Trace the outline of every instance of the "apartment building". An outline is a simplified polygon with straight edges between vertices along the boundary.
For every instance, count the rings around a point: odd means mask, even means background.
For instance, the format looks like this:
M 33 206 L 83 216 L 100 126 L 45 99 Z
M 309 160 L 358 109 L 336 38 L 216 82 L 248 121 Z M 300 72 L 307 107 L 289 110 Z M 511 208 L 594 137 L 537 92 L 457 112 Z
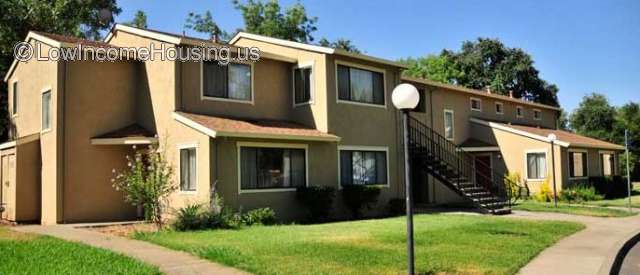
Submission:
M 113 170 L 126 169 L 126 155 L 132 155 L 135 147 L 157 143 L 176 171 L 175 179 L 178 189 L 170 198 L 170 206 L 175 209 L 191 203 L 209 203 L 211 192 L 216 191 L 229 207 L 246 210 L 259 207 L 272 207 L 283 221 L 299 219 L 304 213 L 294 196 L 298 186 L 331 186 L 337 189 L 346 184 L 377 185 L 382 191 L 377 204 L 368 214 L 377 215 L 385 212 L 390 199 L 404 197 L 401 113 L 391 104 L 391 92 L 396 85 L 405 82 L 415 85 L 421 92 L 421 103 L 411 114 L 415 129 L 411 145 L 427 162 L 412 162 L 415 196 L 420 204 L 470 202 L 488 210 L 504 206 L 503 199 L 492 186 L 500 182 L 507 171 L 518 172 L 533 186 L 549 176 L 553 166 L 559 188 L 594 175 L 611 175 L 617 173 L 617 154 L 623 147 L 555 129 L 559 108 L 475 90 L 423 80 L 401 77 L 404 64 L 360 54 L 240 32 L 229 43 L 229 47 L 258 47 L 262 56 L 258 62 L 221 65 L 215 60 L 201 62 L 120 60 L 116 62 L 77 61 L 15 61 L 5 78 L 8 86 L 13 140 L 0 145 L 3 213 L 2 218 L 15 221 L 37 221 L 46 224 L 136 219 L 140 213 L 124 201 L 122 193 L 112 187 Z M 44 47 L 72 47 L 79 44 L 99 48 L 144 47 L 161 44 L 167 47 L 182 48 L 219 45 L 211 41 L 117 24 L 104 41 L 98 42 L 32 31 L 24 41 Z M 347 216 L 338 195 L 333 216 Z M 551 132 L 556 135 L 552 160 L 548 136 Z M 473 195 L 472 190 L 485 192 L 486 198 Z M 489 207 L 485 199 L 498 206 Z

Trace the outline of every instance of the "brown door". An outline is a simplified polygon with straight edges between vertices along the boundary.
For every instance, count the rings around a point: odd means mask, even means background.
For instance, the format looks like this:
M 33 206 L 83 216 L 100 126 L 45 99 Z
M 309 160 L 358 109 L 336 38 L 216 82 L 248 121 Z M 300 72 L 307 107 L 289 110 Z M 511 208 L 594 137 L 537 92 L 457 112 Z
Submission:
M 479 155 L 474 157 L 474 162 L 476 173 L 475 178 L 476 176 L 476 184 L 487 187 L 487 188 L 491 187 L 492 183 L 491 155 Z
M 9 154 L 7 155 L 3 155 L 0 160 L 1 170 L 1 183 L 0 181 L 1 189 L 1 195 L 2 203 L 5 209 L 2 213 L 2 219 L 15 220 L 15 204 L 14 200 L 16 187 L 15 186 L 15 154 Z

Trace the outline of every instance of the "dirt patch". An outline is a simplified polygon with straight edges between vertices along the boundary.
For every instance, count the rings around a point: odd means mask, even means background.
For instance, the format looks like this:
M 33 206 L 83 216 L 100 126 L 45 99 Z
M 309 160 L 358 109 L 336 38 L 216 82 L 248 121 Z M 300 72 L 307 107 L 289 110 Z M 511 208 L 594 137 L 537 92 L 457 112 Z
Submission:
M 135 224 L 113 225 L 108 226 L 94 227 L 86 228 L 86 229 L 100 232 L 106 234 L 123 237 L 129 237 L 136 232 L 156 232 L 157 230 L 156 226 L 152 224 L 144 223 L 139 223 Z
M 38 237 L 38 235 L 34 234 L 25 233 L 14 231 L 9 228 L 10 226 L 6 224 L 2 224 L 1 226 L 0 224 L 0 241 L 26 241 L 34 239 Z

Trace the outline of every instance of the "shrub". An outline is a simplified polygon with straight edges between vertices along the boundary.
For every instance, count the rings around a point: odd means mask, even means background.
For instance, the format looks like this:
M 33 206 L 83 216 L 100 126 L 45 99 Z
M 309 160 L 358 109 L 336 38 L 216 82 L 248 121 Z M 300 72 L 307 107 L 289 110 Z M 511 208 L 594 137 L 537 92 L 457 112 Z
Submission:
M 162 216 L 167 206 L 167 200 L 169 195 L 177 188 L 172 179 L 173 169 L 166 160 L 163 154 L 158 151 L 157 145 L 151 145 L 145 150 L 137 150 L 132 158 L 127 155 L 128 167 L 123 172 L 118 174 L 112 179 L 113 187 L 117 190 L 123 190 L 125 197 L 125 201 L 133 204 L 142 206 L 146 220 L 155 223 L 158 228 L 162 228 L 164 223 Z M 114 168 L 112 173 L 117 174 Z M 137 149 L 134 145 L 133 150 Z
M 192 204 L 184 207 L 178 210 L 176 217 L 173 223 L 173 228 L 178 231 L 198 230 L 206 228 L 207 224 L 205 215 L 203 207 L 201 204 Z
M 610 177 L 589 177 L 589 186 L 593 186 L 598 194 L 604 195 L 605 199 L 610 199 L 621 198 L 627 196 L 628 188 L 627 182 L 625 178 L 620 176 L 614 176 Z
M 310 219 L 315 222 L 319 221 L 323 221 L 328 219 L 332 208 L 333 202 L 335 195 L 335 189 L 331 187 L 311 186 L 309 187 L 298 187 L 296 193 L 296 197 L 305 207 L 308 211 L 310 215 Z
M 595 188 L 591 186 L 585 186 L 580 185 L 562 190 L 559 195 L 559 200 L 569 202 L 579 202 L 599 200 L 603 199 L 603 196 L 598 194 L 597 193 Z
M 229 208 L 224 208 L 218 213 L 210 211 L 205 214 L 205 220 L 208 228 L 213 229 L 237 229 L 241 228 L 243 224 L 242 217 L 240 214 L 235 212 Z
M 391 216 L 397 216 L 404 215 L 406 212 L 406 200 L 401 198 L 395 198 L 389 200 L 389 212 Z
M 371 208 L 377 201 L 379 195 L 381 191 L 379 187 L 372 186 L 358 185 L 347 185 L 343 186 L 342 193 L 344 203 L 351 212 L 353 218 L 360 218 L 362 215 L 362 210 Z
M 242 215 L 242 220 L 243 224 L 249 226 L 257 224 L 266 225 L 272 225 L 276 223 L 276 215 L 274 211 L 270 208 L 258 208 L 260 209 L 255 209 L 248 212 Z
M 554 196 L 552 191 L 550 187 L 550 183 L 548 178 L 543 181 L 544 182 L 540 185 L 540 189 L 539 192 L 534 195 L 534 199 L 537 201 L 542 202 L 548 202 L 553 201 Z
M 520 174 L 517 172 L 509 172 L 506 176 L 504 180 L 505 186 L 507 187 L 511 197 L 511 204 L 516 203 L 518 199 L 528 196 L 528 191 L 526 187 L 522 185 L 522 180 Z

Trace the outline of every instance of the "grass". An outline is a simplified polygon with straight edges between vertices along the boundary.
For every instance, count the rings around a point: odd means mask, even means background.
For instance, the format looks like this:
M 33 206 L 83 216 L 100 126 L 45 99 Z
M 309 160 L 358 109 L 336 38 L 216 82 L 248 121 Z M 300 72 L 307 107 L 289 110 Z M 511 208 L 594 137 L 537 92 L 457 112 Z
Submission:
M 579 205 L 562 203 L 558 203 L 558 207 L 556 209 L 553 203 L 542 203 L 528 200 L 519 203 L 512 208 L 515 210 L 521 210 L 537 212 L 551 212 L 585 216 L 604 217 L 626 217 L 636 215 L 636 213 L 631 213 L 625 210 L 594 206 Z
M 607 200 L 591 201 L 585 203 L 591 205 L 607 207 L 607 206 L 622 207 L 628 207 L 628 198 L 626 197 L 624 198 Z M 631 206 L 635 208 L 640 208 L 640 184 L 636 183 L 632 189 L 631 198 Z
M 404 217 L 375 220 L 369 220 L 311 225 L 290 225 L 249 227 L 241 230 L 218 230 L 187 232 L 138 233 L 133 237 L 173 249 L 185 251 L 206 259 L 260 274 L 406 274 L 406 226 Z M 584 228 L 581 224 L 565 222 L 533 221 L 481 216 L 453 215 L 415 215 L 416 272 L 422 274 L 514 274 L 541 251 L 562 238 Z
M 50 237 L 16 232 L 0 227 L 0 274 L 160 274 L 159 269 L 147 265 L 133 259 L 105 250 L 91 247 L 81 244 L 69 242 Z

